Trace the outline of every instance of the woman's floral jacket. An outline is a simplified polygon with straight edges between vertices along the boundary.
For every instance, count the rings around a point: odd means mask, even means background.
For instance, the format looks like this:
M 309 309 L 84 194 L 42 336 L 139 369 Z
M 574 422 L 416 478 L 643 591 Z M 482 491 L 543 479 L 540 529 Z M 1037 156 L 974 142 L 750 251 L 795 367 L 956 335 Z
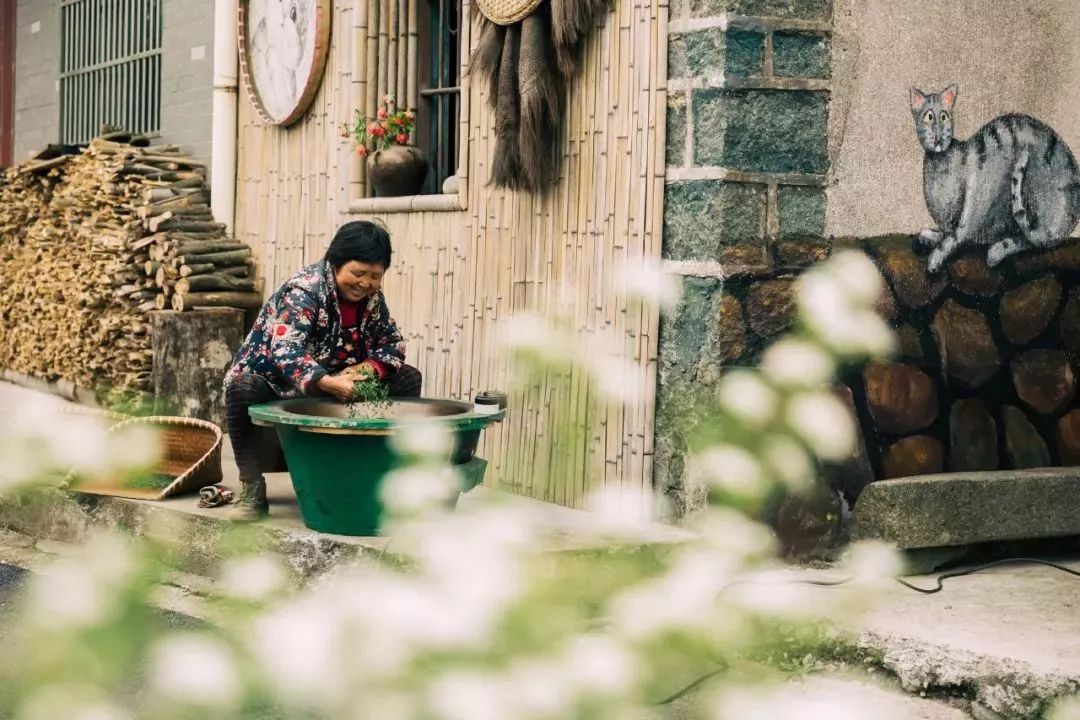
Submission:
M 382 291 L 376 292 L 358 312 L 358 332 L 350 336 L 342 332 L 334 271 L 328 263 L 320 262 L 304 268 L 281 286 L 263 307 L 252 329 L 236 354 L 224 383 L 227 388 L 235 378 L 245 373 L 261 375 L 281 397 L 292 397 L 309 393 L 322 376 L 365 361 L 372 361 L 381 375 L 397 371 L 404 362 L 404 340 L 389 312 Z

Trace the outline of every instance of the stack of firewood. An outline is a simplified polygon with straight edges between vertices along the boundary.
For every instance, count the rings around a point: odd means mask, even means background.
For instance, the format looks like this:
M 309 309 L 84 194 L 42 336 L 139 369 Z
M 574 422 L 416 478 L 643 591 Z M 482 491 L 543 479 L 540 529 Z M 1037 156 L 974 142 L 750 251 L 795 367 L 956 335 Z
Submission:
M 152 146 L 122 133 L 110 133 L 67 155 L 55 149 L 6 172 L 0 184 L 0 323 L 0 366 L 48 380 L 65 379 L 85 388 L 103 388 L 119 393 L 149 389 L 152 356 L 147 311 L 167 307 L 186 309 L 205 305 L 256 307 L 262 302 L 255 284 L 249 247 L 227 239 L 223 225 L 212 220 L 204 166 L 170 146 Z

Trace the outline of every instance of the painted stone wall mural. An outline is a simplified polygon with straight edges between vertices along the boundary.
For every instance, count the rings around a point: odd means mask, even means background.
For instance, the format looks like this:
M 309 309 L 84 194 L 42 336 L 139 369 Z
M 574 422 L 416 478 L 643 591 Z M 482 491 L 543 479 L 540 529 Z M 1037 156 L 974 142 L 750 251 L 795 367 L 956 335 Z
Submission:
M 953 113 L 959 90 L 954 83 L 938 94 L 927 94 L 915 88 L 911 88 L 911 108 L 919 141 L 924 151 L 923 186 L 927 207 L 938 227 L 921 230 L 917 242 L 932 249 L 928 262 L 929 271 L 936 274 L 956 252 L 970 245 L 987 245 L 987 265 L 994 268 L 1006 258 L 1030 249 L 1055 247 L 1069 237 L 1080 215 L 1080 176 L 1072 153 L 1056 132 L 1038 119 L 1022 114 L 1002 114 L 986 124 L 966 141 L 954 137 Z
M 264 121 L 287 127 L 300 118 L 308 108 L 320 85 L 329 47 L 331 0 L 244 0 L 240 5 L 239 32 L 242 74 L 252 103 Z

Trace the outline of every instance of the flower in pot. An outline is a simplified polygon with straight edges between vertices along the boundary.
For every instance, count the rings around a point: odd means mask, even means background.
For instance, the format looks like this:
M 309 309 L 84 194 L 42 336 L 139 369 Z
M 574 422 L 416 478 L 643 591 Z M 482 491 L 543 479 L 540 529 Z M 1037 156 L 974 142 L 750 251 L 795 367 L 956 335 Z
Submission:
M 353 124 L 345 133 L 354 137 L 357 144 L 356 153 L 366 157 L 367 171 L 377 196 L 382 197 L 413 195 L 420 193 L 428 172 L 428 163 L 425 155 L 420 149 L 408 144 L 414 125 L 414 114 L 410 109 L 397 110 L 392 96 L 386 95 L 377 110 L 375 117 L 366 117 L 357 109 Z

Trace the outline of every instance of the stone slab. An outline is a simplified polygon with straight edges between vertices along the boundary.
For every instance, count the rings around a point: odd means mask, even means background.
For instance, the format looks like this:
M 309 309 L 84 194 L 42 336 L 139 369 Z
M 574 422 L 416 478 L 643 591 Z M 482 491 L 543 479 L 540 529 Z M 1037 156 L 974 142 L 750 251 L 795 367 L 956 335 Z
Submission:
M 1009 564 L 965 576 L 947 579 L 940 594 L 920 595 L 898 584 L 890 585 L 880 603 L 860 621 L 858 647 L 881 658 L 880 665 L 895 675 L 908 693 L 961 693 L 1002 718 L 1039 718 L 1052 698 L 1080 693 L 1080 579 L 1049 567 L 1030 564 Z M 1070 556 L 1045 558 L 1080 571 L 1080 559 Z M 906 578 L 923 587 L 934 586 L 930 578 Z
M 853 539 L 881 539 L 905 549 L 963 545 L 995 541 L 1048 538 L 1080 535 L 1080 468 L 1042 468 L 1038 469 L 937 474 L 880 481 L 871 484 L 863 492 L 854 508 L 852 532 Z

